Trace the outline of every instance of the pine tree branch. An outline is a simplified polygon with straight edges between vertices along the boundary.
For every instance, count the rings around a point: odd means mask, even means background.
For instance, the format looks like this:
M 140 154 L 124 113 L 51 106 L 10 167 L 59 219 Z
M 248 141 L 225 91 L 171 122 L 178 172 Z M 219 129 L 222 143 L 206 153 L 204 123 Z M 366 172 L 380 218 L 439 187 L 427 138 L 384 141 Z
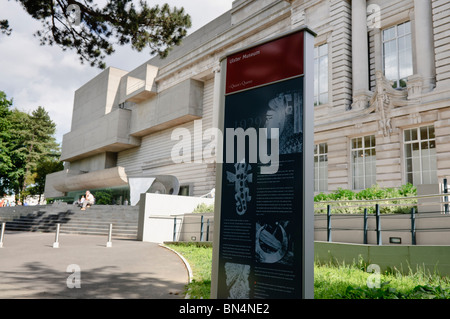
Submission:
M 114 45 L 121 45 L 130 44 L 133 49 L 140 51 L 149 48 L 151 54 L 159 54 L 161 58 L 167 56 L 172 47 L 180 44 L 181 40 L 187 35 L 187 30 L 191 25 L 191 20 L 189 15 L 185 13 L 183 8 L 171 8 L 167 5 L 149 7 L 146 1 L 140 1 L 137 9 L 132 0 L 110 0 L 102 8 L 88 0 L 81 1 L 75 0 L 15 0 L 20 3 L 30 16 L 42 22 L 43 29 L 38 31 L 34 34 L 40 39 L 41 45 L 51 45 L 56 44 L 64 50 L 69 49 L 75 49 L 81 62 L 88 62 L 93 66 L 105 69 L 104 58 L 114 52 Z M 70 21 L 70 13 L 68 9 L 74 7 L 80 10 L 76 13 L 79 17 L 80 25 L 73 25 Z M 7 20 L 0 20 L 0 32 L 9 35 L 11 31 Z

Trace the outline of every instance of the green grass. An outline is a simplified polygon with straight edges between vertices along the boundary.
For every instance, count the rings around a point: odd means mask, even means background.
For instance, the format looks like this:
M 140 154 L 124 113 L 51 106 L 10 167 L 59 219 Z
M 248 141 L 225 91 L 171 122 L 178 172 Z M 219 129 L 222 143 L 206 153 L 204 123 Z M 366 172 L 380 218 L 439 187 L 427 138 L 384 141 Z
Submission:
M 179 244 L 166 245 L 182 255 L 188 262 L 191 268 L 193 275 L 192 282 L 186 286 L 186 294 L 188 294 L 190 299 L 209 299 L 210 297 L 211 274 L 212 256 L 212 247 L 201 245 L 179 243 Z
M 378 274 L 373 273 L 369 273 L 363 263 L 348 265 L 343 264 L 339 265 L 333 265 L 329 264 L 321 265 L 316 262 L 314 268 L 314 294 L 316 299 L 428 299 L 432 298 L 443 299 L 450 299 L 450 280 L 446 277 L 442 277 L 437 274 L 432 274 L 422 269 L 418 269 L 414 271 L 411 268 L 406 274 L 397 269 Z M 368 283 L 374 286 L 376 282 L 379 287 L 369 288 Z
M 371 280 L 377 278 L 375 274 L 366 272 L 366 266 L 363 261 L 351 264 L 320 264 L 316 262 L 314 266 L 314 293 L 315 299 L 433 299 L 450 299 L 450 278 L 444 277 L 428 272 L 423 269 L 409 270 L 405 274 L 396 269 L 379 274 L 379 281 Z M 190 299 L 206 299 L 210 298 L 212 247 L 187 244 L 167 245 L 181 254 L 190 264 L 193 274 L 193 281 L 186 286 L 186 293 Z M 368 288 L 368 278 L 370 283 L 378 283 L 380 288 Z

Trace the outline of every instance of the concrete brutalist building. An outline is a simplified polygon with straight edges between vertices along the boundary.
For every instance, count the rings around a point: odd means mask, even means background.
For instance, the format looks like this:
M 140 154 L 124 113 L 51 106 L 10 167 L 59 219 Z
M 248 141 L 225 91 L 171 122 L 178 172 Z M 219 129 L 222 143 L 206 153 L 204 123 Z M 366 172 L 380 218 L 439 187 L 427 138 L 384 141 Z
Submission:
M 75 92 L 71 132 L 64 135 L 61 160 L 66 163 L 66 170 L 47 176 L 46 198 L 75 198 L 88 189 L 114 189 L 120 201 L 129 196 L 130 182 L 133 178 L 162 178 L 151 186 L 165 193 L 176 192 L 184 195 L 199 196 L 207 194 L 215 187 L 215 165 L 213 156 L 203 151 L 209 140 L 191 141 L 192 163 L 176 163 L 171 153 L 178 140 L 171 138 L 175 128 L 186 129 L 193 135 L 217 126 L 220 77 L 219 59 L 227 53 L 305 24 L 317 33 L 315 41 L 315 192 L 332 191 L 341 188 L 359 190 L 377 184 L 383 187 L 396 187 L 406 183 L 417 185 L 439 183 L 450 174 L 450 3 L 446 0 L 236 0 L 232 9 L 189 36 L 164 59 L 153 58 L 129 72 L 110 67 Z M 177 178 L 177 187 L 169 189 L 162 179 L 173 176 Z

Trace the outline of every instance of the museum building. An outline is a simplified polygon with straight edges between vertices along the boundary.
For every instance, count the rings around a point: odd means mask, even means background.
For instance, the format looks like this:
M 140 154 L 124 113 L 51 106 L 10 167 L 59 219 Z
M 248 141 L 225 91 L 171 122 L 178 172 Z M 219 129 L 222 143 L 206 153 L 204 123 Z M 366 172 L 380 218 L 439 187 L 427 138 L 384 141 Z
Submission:
M 216 179 L 215 153 L 210 151 L 211 140 L 205 132 L 219 125 L 220 59 L 228 53 L 305 25 L 316 33 L 314 52 L 314 132 L 315 192 L 327 192 L 342 188 L 360 190 L 377 184 L 381 187 L 397 187 L 407 183 L 418 184 L 437 184 L 450 175 L 450 4 L 447 0 L 235 0 L 230 10 L 190 35 L 163 60 L 156 56 L 130 72 L 110 67 L 75 91 L 71 131 L 63 136 L 61 161 L 65 162 L 65 170 L 47 176 L 45 198 L 76 199 L 86 190 L 111 189 L 119 203 L 134 193 L 153 192 L 194 196 L 205 196 L 214 190 Z M 192 138 L 180 140 L 181 133 L 189 132 Z M 183 160 L 179 161 L 179 144 L 183 144 Z M 130 202 L 136 204 L 136 194 Z

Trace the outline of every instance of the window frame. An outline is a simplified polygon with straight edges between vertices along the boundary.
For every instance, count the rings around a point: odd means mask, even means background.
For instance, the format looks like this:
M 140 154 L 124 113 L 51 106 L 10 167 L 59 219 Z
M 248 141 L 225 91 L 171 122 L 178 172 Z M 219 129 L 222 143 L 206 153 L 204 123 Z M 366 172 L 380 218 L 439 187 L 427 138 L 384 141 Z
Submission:
M 380 33 L 381 39 L 381 43 L 382 65 L 383 75 L 390 81 L 394 82 L 393 88 L 399 89 L 406 88 L 406 83 L 402 86 L 401 82 L 405 80 L 410 76 L 414 74 L 414 60 L 413 29 L 413 25 L 411 21 L 407 20 L 387 27 L 382 29 Z M 410 49 L 409 56 L 410 54 L 411 73 L 405 77 L 400 78 L 400 60 L 399 39 L 404 38 L 409 35 L 410 44 Z M 386 75 L 386 60 L 385 43 L 395 41 L 396 65 L 396 80 L 389 79 Z M 406 24 L 409 23 L 409 32 L 402 34 L 404 35 L 399 36 L 398 33 L 399 26 Z M 385 31 L 389 30 L 393 28 L 395 33 L 394 37 L 388 40 L 385 40 Z
M 181 184 L 179 185 L 179 189 L 178 196 L 192 196 L 191 194 L 193 186 L 190 182 L 189 184 Z M 182 189 L 187 189 L 187 195 L 183 195 L 182 193 Z
M 403 163 L 404 183 L 410 183 L 414 185 L 418 185 L 423 184 L 424 180 L 424 175 L 426 172 L 429 173 L 433 171 L 435 172 L 435 176 L 428 176 L 431 182 L 438 183 L 437 171 L 438 173 L 437 165 L 436 142 L 435 128 L 433 124 L 426 124 L 420 126 L 410 127 L 403 129 L 402 135 L 403 151 Z M 436 154 L 432 155 L 428 154 L 428 158 L 434 157 L 435 165 L 435 170 L 430 170 L 424 171 L 423 169 L 424 157 L 422 151 L 422 143 L 426 142 L 429 146 L 433 142 L 434 147 L 426 149 L 434 149 Z M 417 143 L 419 152 L 419 169 L 416 173 L 411 165 L 412 172 L 408 172 L 408 165 L 407 160 L 415 158 L 412 155 L 408 158 L 407 145 L 411 145 Z M 412 134 L 410 140 L 406 142 L 406 132 L 411 131 L 410 135 L 414 129 L 418 139 L 412 140 Z M 421 131 L 422 128 L 427 128 L 427 138 L 422 140 Z M 420 178 L 420 182 L 415 182 L 414 174 L 419 174 Z M 430 133 L 429 129 L 431 126 L 433 129 L 433 133 L 434 137 L 430 139 Z M 411 174 L 412 181 L 409 181 L 408 175 Z
M 324 142 L 326 143 L 318 143 L 314 145 L 314 192 L 324 192 L 328 191 L 328 143 Z M 320 174 L 321 169 L 320 168 L 320 163 L 321 163 L 320 159 L 321 157 L 325 157 L 325 161 L 322 161 L 322 163 L 326 163 L 325 166 L 325 178 L 323 178 Z M 320 181 L 325 181 L 325 188 L 323 189 L 322 190 Z M 316 175 L 316 159 L 317 157 L 318 168 L 317 166 L 317 171 L 319 175 L 320 176 Z M 321 151 L 321 147 L 322 145 L 325 150 L 326 151 L 322 152 Z M 316 189 L 316 185 L 317 183 L 317 187 Z
M 330 66 L 329 53 L 329 46 L 327 42 L 316 45 L 314 48 L 314 77 L 315 81 L 314 82 L 314 95 L 313 93 L 314 101 L 314 105 L 315 107 L 328 104 L 330 101 L 330 89 L 329 76 L 330 72 L 329 70 Z M 326 81 L 327 91 L 321 93 L 320 91 L 321 87 L 319 79 L 321 74 L 320 71 L 320 60 L 323 56 L 327 58 L 327 63 L 325 68 L 326 72 Z M 322 103 L 320 101 L 320 96 L 326 93 L 327 99 L 326 97 L 326 102 Z M 325 54 L 320 55 L 320 48 L 326 46 Z M 316 93 L 316 79 L 318 84 L 317 91 L 317 96 Z M 317 62 L 317 80 L 316 77 L 316 60 Z
M 376 184 L 376 177 L 377 179 L 376 170 L 376 138 L 375 134 L 370 134 L 372 135 L 357 136 L 350 139 L 350 153 L 351 175 L 351 184 L 352 190 L 362 190 L 372 186 Z M 362 163 L 363 169 L 362 168 L 363 175 L 355 176 L 355 169 L 354 152 L 359 152 L 362 151 L 363 157 L 364 159 Z M 374 157 L 373 159 L 373 163 L 369 163 L 374 166 L 370 168 L 374 170 L 374 174 L 370 174 L 370 180 L 368 180 L 369 176 L 366 173 L 368 164 L 366 160 L 366 151 L 373 151 L 373 155 L 371 154 L 369 155 Z M 363 187 L 356 187 L 356 178 L 360 178 L 363 177 Z M 354 141 L 361 138 L 361 147 L 354 148 Z M 370 145 L 366 148 L 366 138 L 370 138 Z M 373 140 L 373 145 L 371 144 Z M 371 185 L 367 184 L 371 183 Z

